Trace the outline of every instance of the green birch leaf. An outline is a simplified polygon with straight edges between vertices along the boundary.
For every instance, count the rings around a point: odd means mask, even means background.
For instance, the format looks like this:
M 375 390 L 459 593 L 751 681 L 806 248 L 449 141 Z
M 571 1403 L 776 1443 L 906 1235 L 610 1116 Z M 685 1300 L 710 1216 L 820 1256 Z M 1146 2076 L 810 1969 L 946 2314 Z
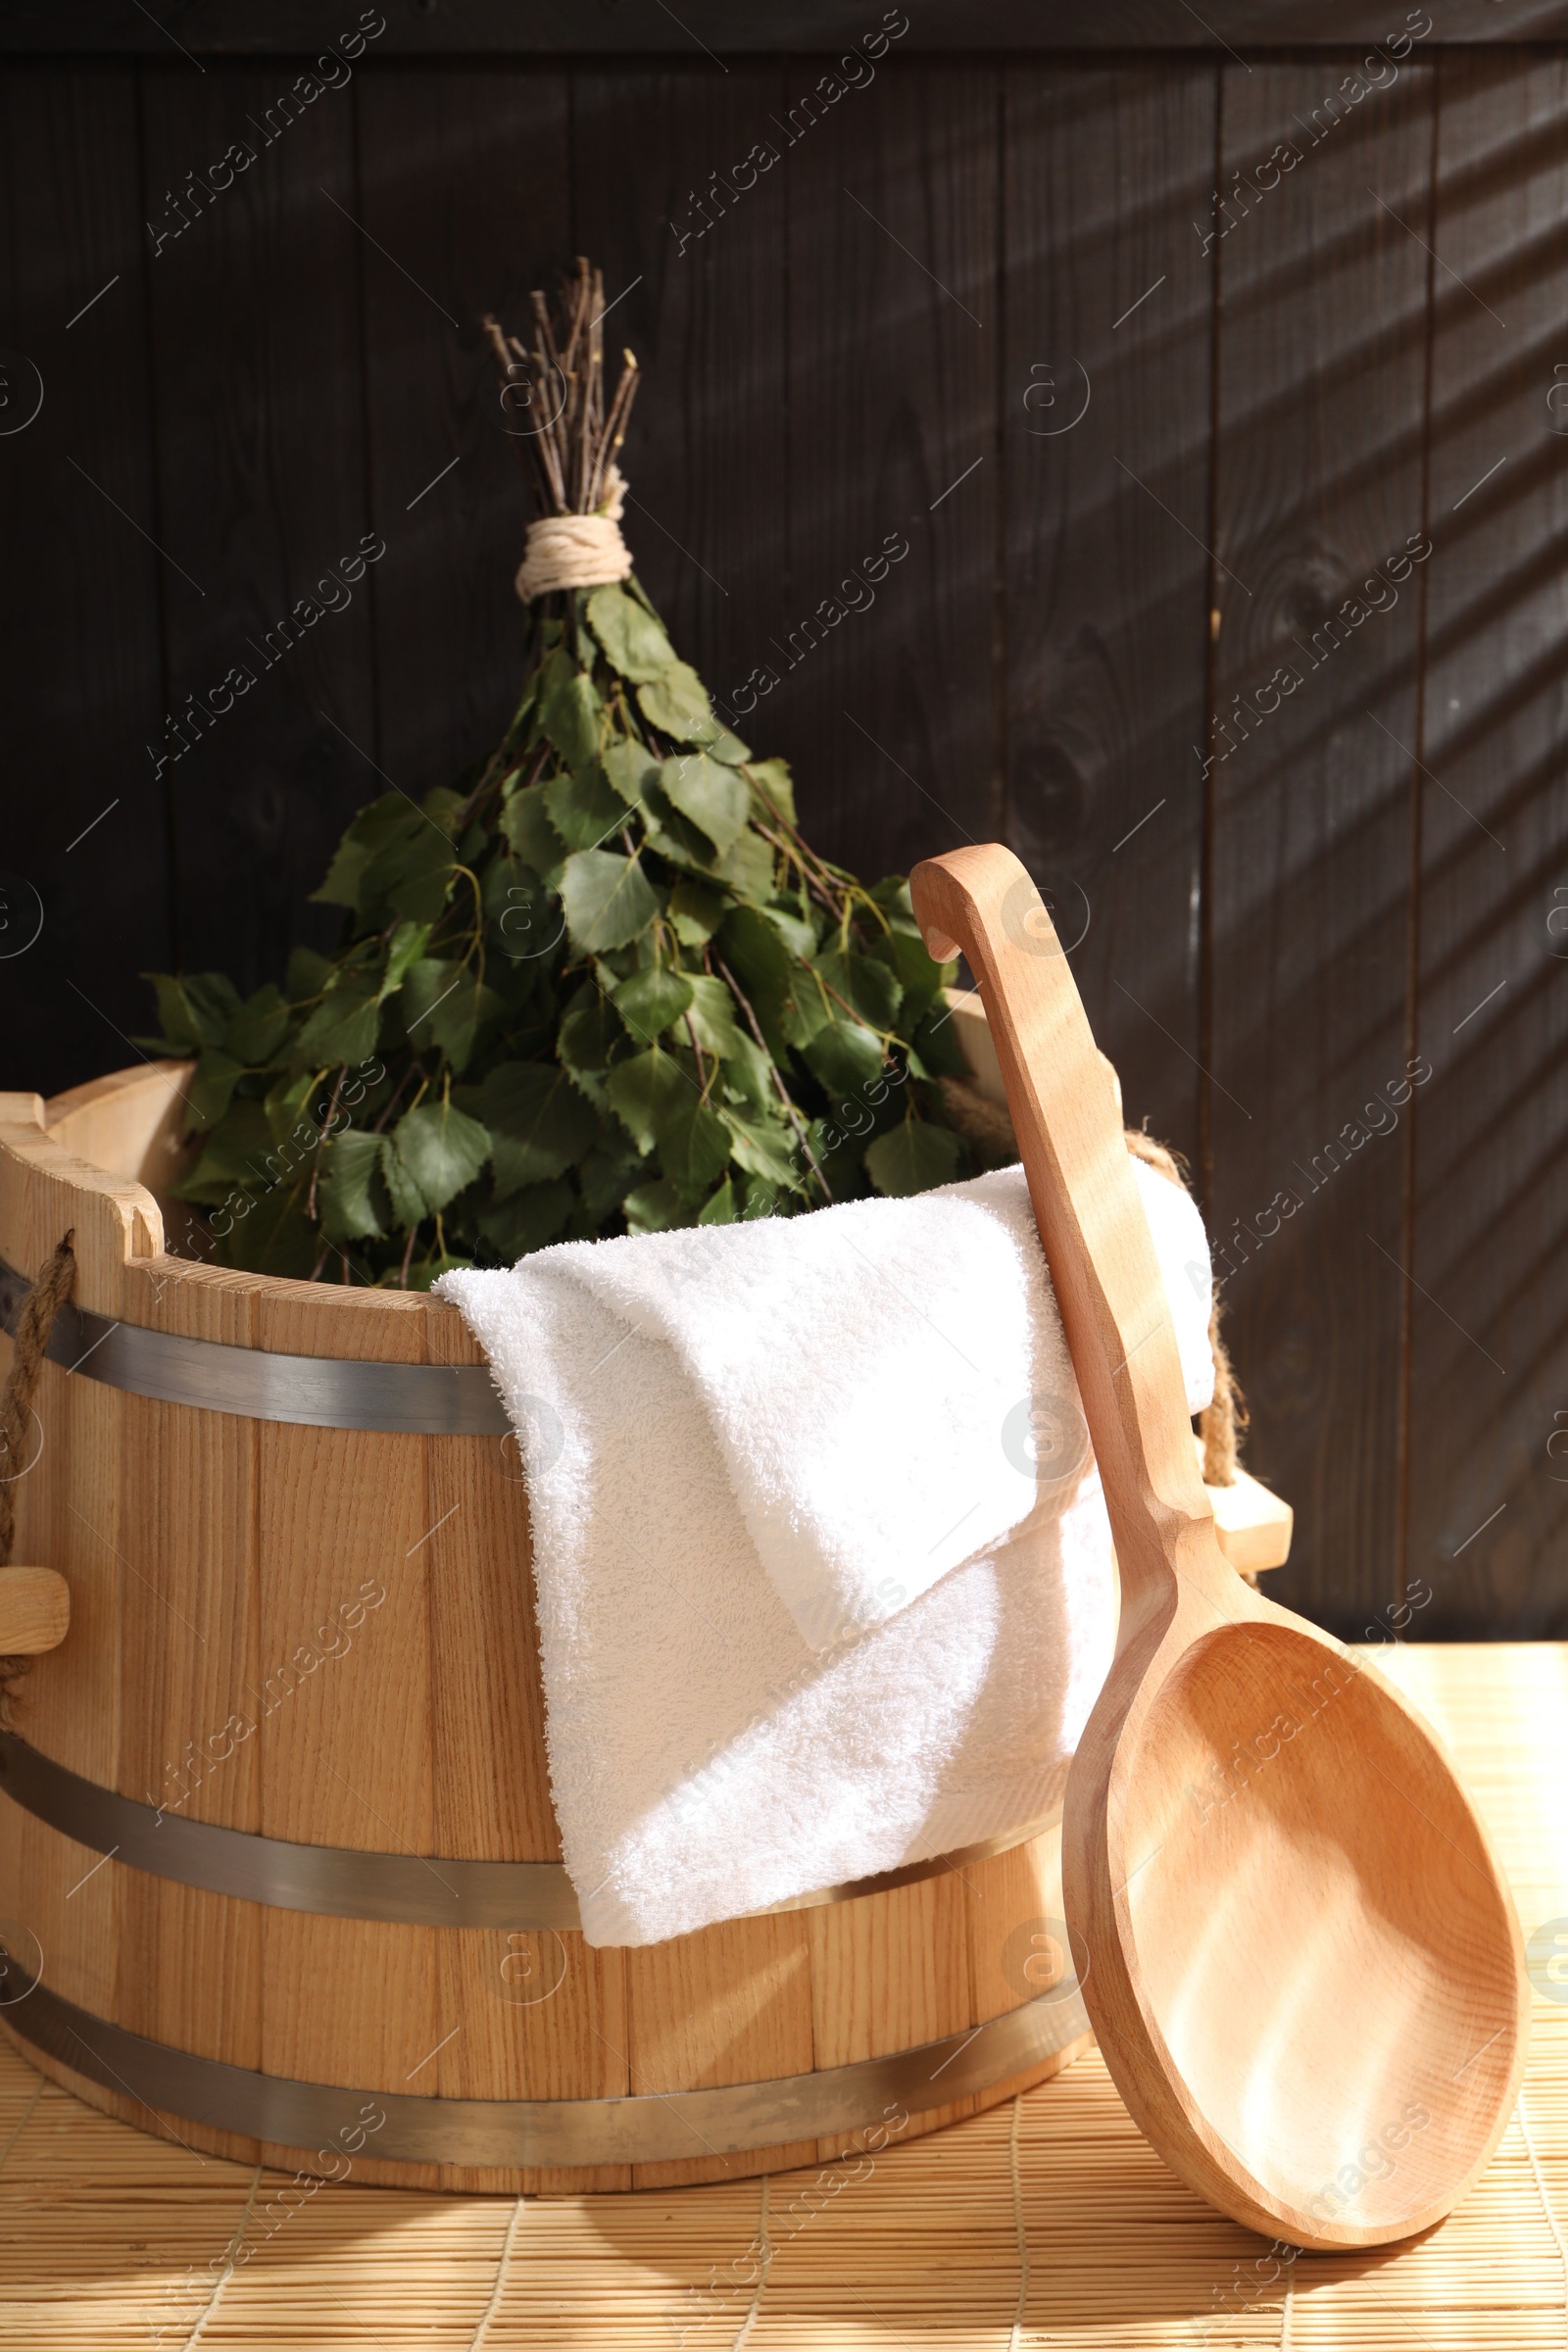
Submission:
M 491 1156 L 491 1140 L 484 1126 L 450 1103 L 428 1102 L 416 1106 L 400 1119 L 391 1137 L 393 1155 L 430 1212 L 438 1211 L 477 1177 Z
M 612 996 L 621 983 L 641 969 L 656 967 L 660 961 L 657 939 L 646 937 L 643 941 L 618 949 L 596 954 L 589 959 L 590 975 L 601 990 Z
M 470 974 L 433 1017 L 430 1027 L 455 1075 L 461 1074 L 487 1044 L 506 1013 L 504 1000 L 485 984 L 479 983 Z
M 662 623 L 617 585 L 601 586 L 588 597 L 586 608 L 588 621 L 612 667 L 634 684 L 656 680 L 675 662 L 676 656 Z
M 290 952 L 285 974 L 285 993 L 291 1004 L 320 995 L 332 967 L 330 959 L 308 948 L 301 946 Z
M 644 714 L 660 732 L 677 741 L 705 742 L 718 731 L 707 692 L 695 670 L 679 660 L 672 662 L 660 678 L 638 687 L 637 700 Z
M 381 1237 L 390 1213 L 390 1199 L 380 1175 L 380 1136 L 352 1130 L 334 1136 L 323 1146 L 319 1191 L 323 1230 L 330 1240 L 341 1241 Z
M 700 1226 L 727 1224 L 736 1221 L 740 1214 L 740 1206 L 732 1181 L 727 1175 L 704 1204 L 699 1213 L 697 1221 Z
M 622 1204 L 628 1231 L 635 1233 L 654 1233 L 689 1226 L 696 1221 L 676 1185 L 666 1178 L 646 1182 L 626 1194 Z
M 805 1194 L 794 1195 L 783 1190 L 776 1184 L 756 1174 L 737 1169 L 732 1176 L 739 1207 L 739 1221 L 753 1221 L 791 1212 L 792 1207 L 806 1198 Z
M 451 894 L 457 862 L 450 845 L 429 825 L 416 838 L 401 876 L 386 893 L 387 904 L 396 914 L 420 925 L 431 925 L 440 917 Z
M 776 1190 L 795 1194 L 804 1190 L 798 1143 L 792 1131 L 780 1123 L 742 1118 L 732 1112 L 723 1113 L 731 1143 L 731 1156 L 743 1168 Z
M 232 983 L 221 973 L 154 976 L 161 1017 L 168 1040 L 186 1051 L 202 1046 L 222 1047 L 230 1025 L 240 1010 L 241 1000 Z
M 845 953 L 834 947 L 819 954 L 815 958 L 817 969 L 838 998 L 853 1005 L 868 1024 L 882 1030 L 892 1030 L 904 993 L 896 973 L 889 966 L 852 949 Z
M 363 923 L 389 904 L 392 892 L 402 889 L 434 891 L 450 873 L 454 850 L 443 825 L 396 792 L 361 811 L 351 825 L 344 843 L 363 847 L 366 853 L 353 903 Z M 418 906 L 398 908 L 415 919 L 433 919 L 440 906 L 440 898 L 428 913 Z
M 746 773 L 758 804 L 758 812 L 764 822 L 775 822 L 781 815 L 792 828 L 798 823 L 791 771 L 785 760 L 775 759 L 758 762 L 748 762 Z
M 716 855 L 710 840 L 698 827 L 673 808 L 657 785 L 650 788 L 645 807 L 644 819 L 647 846 L 673 864 L 705 874 L 711 872 Z
M 274 983 L 268 983 L 247 1000 L 229 1023 L 223 1042 L 225 1051 L 251 1069 L 267 1067 L 286 1037 L 290 1017 L 289 1006 Z
M 493 1198 L 498 1201 L 525 1186 L 554 1180 L 582 1158 L 597 1137 L 598 1123 L 594 1110 L 572 1085 L 564 1067 L 553 1062 L 504 1062 L 493 1067 L 482 1084 L 480 1116 L 491 1138 L 494 1178 Z
M 773 890 L 774 855 L 768 844 L 749 829 L 742 832 L 716 859 L 716 871 L 740 896 L 755 903 L 766 900 Z
M 449 959 L 425 957 L 412 964 L 405 977 L 398 1005 L 411 1043 L 418 1053 L 435 1046 L 448 1059 L 457 1073 L 466 1067 L 485 1027 L 498 1019 L 506 1007 L 495 992 L 477 980 L 476 968 Z
M 583 850 L 568 858 L 561 874 L 560 889 L 573 945 L 579 953 L 603 952 L 628 944 L 646 930 L 657 913 L 659 904 L 652 887 L 636 861 L 602 850 Z
M 598 1232 L 620 1207 L 626 1193 L 646 1169 L 647 1161 L 630 1147 L 615 1121 L 607 1121 L 604 1135 L 612 1140 L 612 1148 L 597 1147 L 588 1153 L 578 1169 L 583 1207 L 591 1229 Z
M 910 1042 L 923 1067 L 917 1074 L 936 1076 L 968 1076 L 968 1069 L 957 1035 L 957 1024 L 952 1019 L 949 1005 L 939 998 L 918 1025 Z
M 309 894 L 311 903 L 332 905 L 354 909 L 359 906 L 364 873 L 371 853 L 368 845 L 346 834 L 337 846 L 326 875 L 318 887 Z
M 590 678 L 573 664 L 564 674 L 558 675 L 545 696 L 540 712 L 544 732 L 568 768 L 581 769 L 596 758 L 599 749 L 600 698 Z
M 696 1083 L 671 1054 L 657 1047 L 614 1064 L 606 1082 L 607 1101 L 644 1154 L 655 1150 L 666 1125 L 673 1118 L 683 1099 L 697 1100 Z
M 722 1118 L 693 1092 L 686 1092 L 663 1124 L 659 1139 L 659 1160 L 663 1171 L 676 1186 L 684 1200 L 694 1204 L 704 1197 L 727 1164 L 730 1156 L 730 1137 Z
M 516 968 L 514 986 L 532 989 L 539 978 L 536 968 L 564 941 L 566 924 L 558 900 L 535 869 L 512 855 L 494 857 L 484 873 L 482 885 L 483 905 L 491 925 L 494 945 L 507 962 Z
M 901 1124 L 876 1139 L 865 1151 L 864 1165 L 879 1193 L 899 1199 L 921 1193 L 956 1179 L 964 1152 L 959 1137 L 951 1129 L 938 1127 L 928 1120 L 906 1117 Z
M 873 942 L 866 953 L 872 961 L 885 964 L 896 976 L 906 998 L 901 1009 L 904 1023 L 908 1026 L 913 1007 L 923 1010 L 935 998 L 943 984 L 944 966 L 937 964 L 928 952 L 919 933 L 899 927 Z
M 362 915 L 368 906 L 385 903 L 395 913 L 416 923 L 433 924 L 445 907 L 457 864 L 451 842 L 437 824 L 411 811 L 412 833 L 378 853 L 366 867 L 360 905 Z
M 545 1183 L 531 1185 L 501 1203 L 482 1212 L 476 1220 L 478 1231 L 502 1258 L 509 1263 L 548 1244 L 561 1233 L 572 1211 L 574 1197 L 570 1184 L 562 1177 Z
M 263 1108 L 272 1141 L 281 1144 L 302 1121 L 306 1106 L 318 1084 L 317 1071 L 308 1069 L 278 1079 L 264 1098 Z M 319 1102 L 318 1115 L 324 1118 L 327 1104 L 324 1099 Z M 330 1090 L 327 1086 L 322 1095 L 329 1097 Z
M 414 961 L 404 975 L 398 1008 L 412 1044 L 418 1050 L 427 1049 L 434 1041 L 430 1023 L 434 1014 L 462 985 L 466 969 L 457 959 L 421 957 Z
M 706 1050 L 726 1060 L 748 1042 L 737 1023 L 734 998 L 722 980 L 706 974 L 690 976 L 689 984 L 692 992 L 691 1019 L 698 1041 Z
M 843 1188 L 847 1169 L 858 1165 L 873 1134 L 870 1128 L 852 1133 L 839 1125 L 837 1114 L 824 1118 L 812 1118 L 808 1131 L 811 1149 L 831 1187 L 837 1190 Z M 836 1113 L 848 1119 L 864 1118 L 866 1106 L 861 1098 L 834 1107 Z
M 734 769 L 721 765 L 699 750 L 666 760 L 659 771 L 661 788 L 674 808 L 699 826 L 721 858 L 750 822 L 750 797 L 743 778 Z M 770 853 L 767 872 L 771 878 Z
M 178 1198 L 207 1205 L 219 1204 L 234 1185 L 248 1186 L 256 1181 L 256 1171 L 275 1142 L 262 1103 L 242 1098 L 235 1101 L 223 1122 L 210 1134 L 194 1166 L 174 1189 Z
M 920 927 L 914 915 L 907 877 L 890 874 L 869 889 L 867 895 L 895 924 L 900 924 L 918 932 Z
M 203 1131 L 216 1127 L 227 1112 L 236 1083 L 245 1073 L 246 1063 L 218 1048 L 209 1047 L 202 1050 L 194 1074 L 186 1089 L 190 1113 L 189 1126 Z
M 649 1044 L 680 1017 L 692 1004 L 694 987 L 701 984 L 686 974 L 652 966 L 631 976 L 613 990 L 613 1002 L 629 1032 Z
M 578 664 L 560 642 L 560 623 L 546 621 L 541 641 L 545 651 L 535 677 L 531 710 L 523 743 L 524 752 L 530 752 L 536 747 L 544 732 L 543 712 L 556 691 L 564 687 L 577 673 Z
M 778 1099 L 772 1076 L 774 1066 L 768 1054 L 749 1036 L 737 1032 L 734 1045 L 723 1057 L 721 1080 L 727 1096 L 754 1111 L 764 1111 L 777 1103 Z
M 626 1032 L 608 997 L 590 981 L 577 990 L 563 1018 L 558 1035 L 558 1051 L 562 1061 L 576 1072 L 598 1072 L 607 1068 L 617 1045 L 625 1044 Z
M 657 781 L 660 763 L 643 746 L 625 738 L 620 738 L 609 746 L 603 755 L 601 763 L 613 790 L 629 808 L 641 807 L 651 783 Z
M 881 1071 L 885 1053 L 881 1039 L 861 1024 L 838 1017 L 817 1032 L 802 1050 L 808 1067 L 830 1095 L 851 1095 L 876 1080 Z
M 544 805 L 552 825 L 572 852 L 597 848 L 626 822 L 627 808 L 618 794 L 612 790 L 602 765 L 596 760 L 579 770 L 559 775 L 544 786 Z
M 682 946 L 701 947 L 710 938 L 722 919 L 728 903 L 720 894 L 684 874 L 673 886 L 666 912 Z
M 297 1042 L 294 1054 L 295 1064 L 312 1068 L 364 1061 L 373 1054 L 380 1022 L 380 1008 L 373 988 L 363 981 L 331 989 L 308 1019 Z
M 220 1247 L 224 1264 L 237 1269 L 291 1279 L 309 1279 L 321 1247 L 316 1230 L 302 1215 L 299 1204 L 304 1193 L 303 1182 L 292 1188 L 283 1188 L 254 1197 L 247 1214 L 237 1217 Z
M 799 964 L 794 967 L 791 991 L 782 1018 L 782 1028 L 791 1046 L 803 1051 L 823 1030 L 832 1026 L 835 1014 L 831 1000 L 827 999 L 810 965 Z
M 739 738 L 716 720 L 711 733 L 699 739 L 710 757 L 730 766 L 740 767 L 751 760 L 750 748 Z
M 339 904 L 360 910 L 383 894 L 397 874 L 400 856 L 421 824 L 420 814 L 400 792 L 392 792 L 359 809 L 344 834 L 324 882 L 312 896 L 317 903 Z
M 379 1171 L 390 1198 L 393 1232 L 404 1233 L 417 1226 L 429 1213 L 427 1204 L 397 1151 L 393 1137 L 384 1135 L 379 1138 Z
M 420 813 L 446 835 L 449 840 L 454 839 L 466 795 L 464 790 L 437 785 L 426 792 L 420 805 Z
M 430 928 L 428 924 L 404 920 L 395 927 L 388 945 L 386 959 L 378 990 L 378 1001 L 383 1002 L 400 988 L 408 971 L 423 955 Z
M 787 1061 L 791 1044 L 785 1017 L 800 965 L 795 967 L 776 928 L 760 909 L 743 905 L 730 908 L 714 937 L 714 949 L 735 975 L 750 1004 L 771 1054 L 780 1061 Z
M 780 906 L 770 905 L 765 910 L 768 921 L 777 929 L 792 954 L 808 963 L 815 957 L 817 950 L 816 932 L 809 921 Z
M 551 886 L 556 887 L 567 855 L 567 848 L 550 820 L 545 805 L 545 787 L 539 783 L 514 793 L 501 817 L 501 828 L 515 857 Z
M 508 731 L 508 740 L 514 742 L 524 730 L 536 707 L 541 684 L 542 668 L 536 668 L 527 677 Z

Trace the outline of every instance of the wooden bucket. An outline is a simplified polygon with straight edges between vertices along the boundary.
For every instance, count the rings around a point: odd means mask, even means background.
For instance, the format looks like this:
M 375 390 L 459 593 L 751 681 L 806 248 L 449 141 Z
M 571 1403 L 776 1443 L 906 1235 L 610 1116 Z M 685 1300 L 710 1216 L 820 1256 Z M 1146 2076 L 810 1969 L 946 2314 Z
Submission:
M 24 1678 L 0 1753 L 0 2025 L 46 2074 L 111 2114 L 231 2158 L 431 2189 L 609 2190 L 733 2179 L 933 2130 L 1057 2072 L 1090 2038 L 1060 1926 L 1059 1827 L 1036 1822 L 974 1848 L 640 1950 L 591 1950 L 580 1936 L 549 1794 L 521 1469 L 479 1354 L 455 1310 L 419 1296 L 247 1276 L 165 1255 L 158 1192 L 177 1167 L 182 1063 L 126 1070 L 54 1100 L 0 1096 L 0 1278 L 6 1321 L 61 1236 L 75 1230 L 75 1309 L 56 1325 L 20 1484 L 16 1559 L 61 1570 L 71 1587 L 70 1632 Z

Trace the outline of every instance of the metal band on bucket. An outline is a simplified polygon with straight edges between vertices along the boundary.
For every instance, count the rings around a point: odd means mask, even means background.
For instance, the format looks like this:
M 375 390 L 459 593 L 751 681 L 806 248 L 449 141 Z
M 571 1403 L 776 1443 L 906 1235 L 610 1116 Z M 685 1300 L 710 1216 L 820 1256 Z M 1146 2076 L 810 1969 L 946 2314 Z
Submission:
M 399 1363 L 285 1354 L 205 1341 L 123 1323 L 67 1304 L 57 1314 L 46 1349 L 48 1358 L 83 1378 L 154 1399 L 264 1421 L 407 1434 L 507 1436 L 512 1426 L 486 1367 Z M 0 1326 L 14 1337 L 18 1314 L 32 1284 L 0 1259 Z
M 563 1863 L 466 1860 L 301 1843 L 196 1821 L 111 1791 L 44 1755 L 13 1732 L 0 1732 L 0 1792 L 74 1841 L 142 1871 L 215 1893 L 314 1914 L 399 1924 L 514 1930 L 581 1928 L 577 1897 Z M 1011 1849 L 1054 1827 L 1054 1816 L 999 1834 L 987 1840 L 866 1878 L 803 1894 L 768 1908 L 780 1913 L 823 1906 L 900 1887 Z
M 21 2039 L 81 2077 L 188 2122 L 303 2151 L 343 2139 L 375 2160 L 475 2167 L 564 2167 L 665 2161 L 787 2144 L 879 2124 L 894 2104 L 914 2115 L 988 2089 L 1060 2051 L 1090 2031 L 1080 1993 L 1042 1996 L 974 2029 L 883 2057 L 800 2075 L 703 2090 L 637 2094 L 617 2098 L 499 2100 L 432 2097 L 274 2077 L 199 2056 L 128 2032 L 63 1999 L 5 1955 L 0 1956 L 0 2020 Z

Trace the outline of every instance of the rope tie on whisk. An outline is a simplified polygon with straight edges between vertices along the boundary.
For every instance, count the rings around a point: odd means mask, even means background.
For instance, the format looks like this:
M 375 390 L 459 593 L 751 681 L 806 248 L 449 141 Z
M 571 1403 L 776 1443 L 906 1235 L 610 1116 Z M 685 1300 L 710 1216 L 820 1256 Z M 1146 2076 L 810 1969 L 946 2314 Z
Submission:
M 59 1311 L 71 1298 L 74 1281 L 74 1231 L 68 1231 L 45 1264 L 21 1307 L 14 1337 L 12 1363 L 0 1398 L 0 1567 L 9 1563 L 15 1540 L 16 1487 L 27 1466 L 27 1436 L 33 1401 L 52 1330 Z M 29 1656 L 0 1656 L 0 1728 L 9 1728 L 12 1688 L 30 1668 Z
M 590 588 L 621 581 L 632 572 L 632 560 L 618 527 L 627 488 L 616 466 L 612 463 L 606 476 L 607 496 L 598 511 L 588 514 L 558 514 L 542 516 L 528 525 L 525 558 L 515 576 L 515 592 L 524 603 L 558 590 Z
M 1215 1372 L 1213 1397 L 1198 1418 L 1203 1448 L 1202 1478 L 1207 1486 L 1234 1486 L 1238 1460 L 1238 1433 L 1249 1425 L 1247 1406 L 1220 1332 L 1221 1308 L 1215 1286 L 1207 1334 Z M 1186 1189 L 1180 1167 L 1170 1151 L 1140 1130 L 1125 1130 L 1127 1150 L 1182 1189 Z

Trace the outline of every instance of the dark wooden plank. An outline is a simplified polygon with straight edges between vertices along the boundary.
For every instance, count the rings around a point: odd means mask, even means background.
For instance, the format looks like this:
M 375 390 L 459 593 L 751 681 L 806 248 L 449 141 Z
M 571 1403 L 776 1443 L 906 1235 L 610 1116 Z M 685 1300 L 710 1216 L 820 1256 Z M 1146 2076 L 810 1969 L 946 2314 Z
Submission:
M 653 0 L 602 0 L 565 9 L 551 0 L 380 0 L 383 54 L 694 54 L 702 48 L 724 57 L 790 50 L 829 55 L 891 18 L 908 17 L 910 48 L 957 51 L 1209 50 L 1309 48 L 1386 43 L 1410 18 L 1428 21 L 1430 41 L 1529 43 L 1568 38 L 1568 11 L 1559 0 L 1511 0 L 1507 10 L 1478 9 L 1474 0 L 1436 0 L 1409 12 L 1388 0 L 1228 0 L 1223 12 L 1199 14 L 1178 0 L 922 0 L 917 8 L 884 10 L 863 0 L 756 0 L 742 11 L 726 0 L 688 0 L 677 13 Z M 174 37 L 203 56 L 278 54 L 305 58 L 330 37 L 318 0 L 203 0 L 199 8 L 166 5 L 150 24 L 116 0 L 74 0 L 67 12 L 54 0 L 12 0 L 0 30 L 0 50 L 156 54 Z M 359 19 L 345 6 L 338 22 L 351 27 Z
M 360 181 L 364 221 L 381 249 L 364 252 L 368 390 L 374 512 L 387 517 L 388 557 L 378 570 L 375 600 L 380 724 L 377 762 L 411 793 L 449 781 L 495 739 L 521 690 L 522 613 L 512 589 L 530 511 L 516 443 L 504 431 L 498 378 L 479 321 L 487 311 L 515 325 L 526 320 L 528 289 L 553 282 L 570 253 L 566 75 L 553 69 L 522 66 L 502 72 L 401 68 L 362 75 Z M 385 788 L 367 765 L 358 775 L 366 799 Z
M 336 729 L 368 743 L 371 720 L 370 602 L 376 571 L 351 577 L 363 536 L 371 530 L 363 443 L 360 291 L 364 237 L 347 216 L 355 210 L 353 86 L 323 91 L 292 117 L 283 101 L 300 79 L 285 64 L 199 74 L 175 59 L 172 68 L 144 69 L 147 211 L 153 237 L 169 231 L 150 261 L 160 509 L 167 544 L 195 586 L 174 581 L 169 595 L 169 713 L 208 700 L 234 669 L 253 678 L 170 765 L 175 804 L 181 941 L 188 967 L 224 967 L 244 989 L 279 974 L 289 947 L 303 933 L 329 938 L 337 921 L 329 909 L 305 907 L 345 818 L 364 793 L 364 766 Z M 236 142 L 255 158 L 204 205 L 186 198 L 187 226 L 178 231 L 177 196 L 192 170 L 207 176 Z M 384 516 L 390 565 L 409 561 L 412 530 L 403 516 Z M 303 605 L 323 614 L 285 641 L 278 628 Z
M 5 1087 L 55 1091 L 134 1058 L 121 1032 L 148 1026 L 139 969 L 171 956 L 165 799 L 144 747 L 159 714 L 160 561 L 148 537 L 161 537 L 150 455 L 134 67 L 14 69 L 0 91 L 0 125 L 10 227 L 3 247 L 4 396 L 0 416 L 0 533 L 6 550 L 0 624 L 8 674 L 0 997 Z
M 1568 1593 L 1562 1572 L 1568 1514 L 1568 1373 L 1560 1273 L 1568 1241 L 1568 1099 L 1561 1081 L 1568 1046 L 1568 794 L 1562 766 L 1562 681 L 1568 651 L 1568 348 L 1562 330 L 1568 272 L 1559 226 L 1568 198 L 1568 73 L 1562 61 L 1446 59 L 1442 72 L 1434 410 L 1433 524 L 1421 849 L 1420 1041 L 1437 1068 L 1416 1126 L 1414 1297 L 1410 1503 L 1411 1566 L 1437 1589 L 1431 1630 L 1452 1636 L 1557 1637 L 1568 1631 Z
M 1009 68 L 1006 87 L 1005 314 L 1000 500 L 1006 530 L 1005 832 L 1054 907 L 1098 1037 L 1120 1070 L 1128 1118 L 1194 1154 L 1198 1139 L 1199 975 L 1197 906 L 1200 880 L 1207 582 L 1206 526 L 1213 270 L 1189 222 L 1204 211 L 1212 178 L 1216 75 L 1205 65 L 1079 71 L 1028 64 Z
M 622 527 L 642 581 L 666 621 L 678 650 L 729 708 L 775 626 L 787 540 L 785 415 L 781 391 L 786 369 L 785 172 L 774 166 L 740 187 L 735 174 L 760 139 L 778 145 L 783 77 L 774 65 L 738 67 L 722 74 L 700 58 L 694 67 L 577 72 L 573 87 L 573 203 L 578 238 L 605 272 L 607 352 L 629 345 L 645 372 L 621 464 L 631 493 Z M 778 751 L 770 704 L 732 720 L 760 756 Z M 734 195 L 698 202 L 716 171 Z
M 1404 1250 L 1402 1107 L 1365 1110 L 1405 1070 L 1420 569 L 1365 595 L 1383 608 L 1314 636 L 1375 571 L 1420 537 L 1428 262 L 1420 235 L 1430 179 L 1432 69 L 1413 65 L 1329 127 L 1322 66 L 1225 70 L 1224 176 L 1245 169 L 1253 192 L 1216 247 L 1222 300 L 1217 442 L 1217 708 L 1212 777 L 1212 1235 L 1231 1266 L 1229 1338 L 1253 1409 L 1250 1461 L 1297 1509 L 1293 1562 L 1270 1589 L 1345 1633 L 1357 1632 L 1398 1580 L 1401 1361 L 1396 1258 Z M 1264 163 L 1287 138 L 1299 160 Z
M 753 658 L 778 677 L 752 725 L 796 763 L 802 819 L 821 850 L 870 877 L 996 829 L 998 736 L 996 659 L 998 252 L 1000 84 L 994 69 L 902 61 L 809 118 L 807 101 L 823 77 L 815 62 L 792 59 L 785 69 L 786 108 L 777 132 L 790 203 L 788 563 L 778 580 L 771 624 Z M 848 616 L 824 628 L 820 611 L 829 600 Z

